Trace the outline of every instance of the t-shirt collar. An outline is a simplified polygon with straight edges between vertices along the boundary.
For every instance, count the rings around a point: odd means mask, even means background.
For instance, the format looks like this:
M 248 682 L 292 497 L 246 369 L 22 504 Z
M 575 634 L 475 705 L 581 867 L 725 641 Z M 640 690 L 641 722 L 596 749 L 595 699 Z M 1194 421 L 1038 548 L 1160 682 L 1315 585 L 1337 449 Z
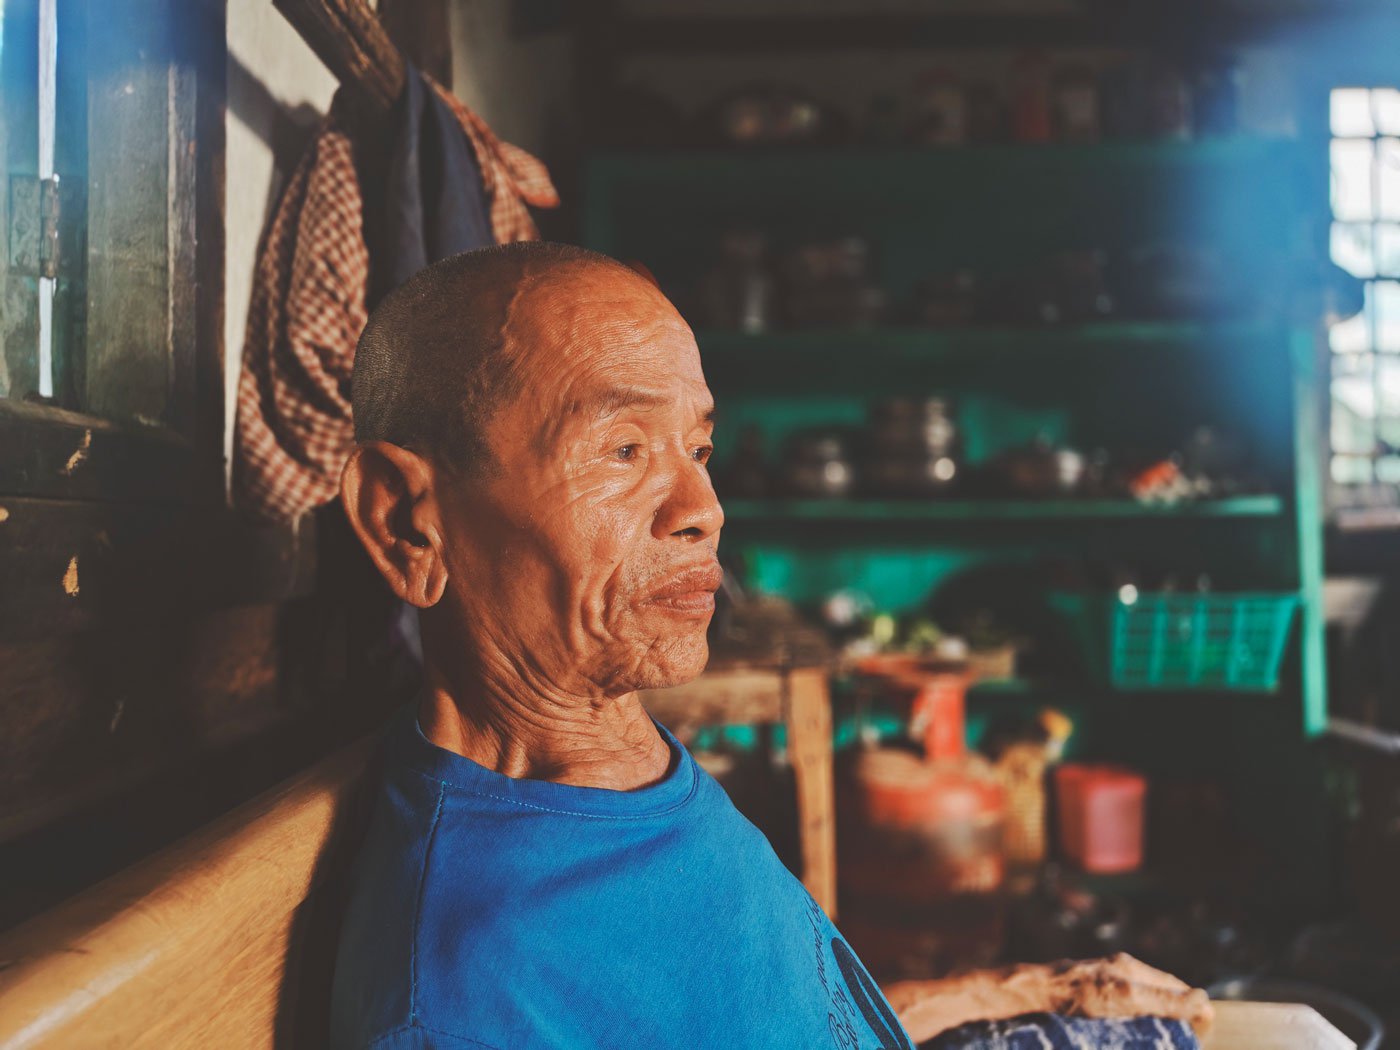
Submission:
M 510 777 L 485 767 L 471 759 L 435 745 L 424 736 L 417 719 L 418 703 L 417 697 L 397 714 L 389 729 L 387 744 L 391 755 L 424 774 L 453 788 L 529 808 L 582 815 L 622 818 L 650 816 L 681 806 L 693 795 L 698 780 L 697 767 L 687 750 L 666 727 L 652 719 L 672 754 L 668 770 L 661 780 L 637 789 L 619 790 L 571 785 L 544 780 Z

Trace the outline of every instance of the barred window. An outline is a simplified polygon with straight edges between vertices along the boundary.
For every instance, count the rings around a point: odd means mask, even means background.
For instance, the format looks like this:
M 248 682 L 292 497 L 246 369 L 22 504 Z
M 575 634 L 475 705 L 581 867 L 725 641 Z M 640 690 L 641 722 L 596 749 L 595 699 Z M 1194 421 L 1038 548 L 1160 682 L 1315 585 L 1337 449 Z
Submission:
M 1330 96 L 1331 260 L 1366 284 L 1363 312 L 1331 328 L 1331 378 L 1330 474 L 1335 501 L 1342 506 L 1376 502 L 1380 490 L 1400 485 L 1400 89 L 1389 87 L 1350 87 L 1333 89 Z

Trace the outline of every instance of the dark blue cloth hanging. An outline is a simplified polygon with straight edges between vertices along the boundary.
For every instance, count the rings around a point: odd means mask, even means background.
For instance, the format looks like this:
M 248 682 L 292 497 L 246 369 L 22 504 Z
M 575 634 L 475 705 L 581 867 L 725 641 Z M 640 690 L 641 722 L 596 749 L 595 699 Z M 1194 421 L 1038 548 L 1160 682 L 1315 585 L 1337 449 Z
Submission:
M 371 271 L 368 304 L 371 309 L 388 293 L 426 265 L 457 253 L 494 244 L 479 168 L 470 142 L 454 114 L 411 63 L 405 68 L 404 89 L 388 117 L 388 152 L 380 191 L 366 201 L 366 235 Z
M 450 108 L 413 65 L 406 63 L 403 91 L 386 119 L 381 147 L 388 152 L 382 159 L 363 154 L 370 146 L 363 139 L 358 145 L 364 202 L 363 228 L 370 259 L 367 306 L 371 311 L 386 295 L 428 264 L 458 253 L 494 244 L 480 172 L 470 140 Z M 396 602 L 392 620 L 387 626 L 386 637 L 390 650 L 390 676 L 399 695 L 408 695 L 420 680 L 422 656 L 417 617 L 409 606 Z
M 920 1050 L 1199 1050 L 1199 1043 L 1192 1028 L 1185 1022 L 1155 1018 L 1141 1018 L 1114 1020 L 1069 1018 L 1044 1012 L 1002 1021 L 971 1023 L 943 1033 L 932 1040 L 920 1044 Z

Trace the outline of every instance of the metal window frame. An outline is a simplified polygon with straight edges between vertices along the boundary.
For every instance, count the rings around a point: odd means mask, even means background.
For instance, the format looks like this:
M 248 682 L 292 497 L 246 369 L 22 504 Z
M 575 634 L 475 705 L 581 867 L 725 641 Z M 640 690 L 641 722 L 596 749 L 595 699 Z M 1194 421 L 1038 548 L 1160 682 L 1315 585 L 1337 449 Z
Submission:
M 1333 448 L 1330 429 L 1328 433 L 1328 477 L 1330 490 L 1359 493 L 1395 487 L 1395 483 L 1380 480 L 1378 470 L 1379 461 L 1400 457 L 1400 448 L 1387 447 L 1381 439 L 1381 424 L 1385 419 L 1400 427 L 1400 408 L 1391 414 L 1385 414 L 1380 381 L 1380 362 L 1390 359 L 1400 365 L 1400 352 L 1380 349 L 1376 309 L 1367 312 L 1367 348 L 1361 351 L 1336 352 L 1328 341 L 1328 388 L 1330 405 L 1332 385 L 1336 381 L 1331 366 L 1339 357 L 1352 356 L 1364 358 L 1367 364 L 1375 411 L 1372 417 L 1372 448 L 1366 453 L 1341 452 Z M 1386 219 L 1380 215 L 1379 146 L 1382 141 L 1400 142 L 1400 133 L 1387 134 L 1380 131 L 1377 119 L 1375 91 L 1387 89 L 1392 85 L 1334 85 L 1329 92 L 1329 112 L 1332 92 L 1340 90 L 1365 90 L 1371 111 L 1371 135 L 1337 134 L 1328 121 L 1328 147 L 1339 141 L 1370 142 L 1374 151 L 1370 172 L 1370 220 L 1363 222 L 1337 216 L 1329 202 L 1328 213 L 1331 224 L 1368 225 L 1370 232 L 1369 248 L 1372 276 L 1360 278 L 1366 290 L 1368 301 L 1374 301 L 1374 290 L 1383 285 L 1400 286 L 1400 274 L 1381 273 L 1377 249 L 1379 228 L 1392 226 L 1400 230 L 1400 218 Z M 1340 459 L 1364 459 L 1369 465 L 1369 478 L 1364 481 L 1338 481 L 1332 473 L 1333 464 Z

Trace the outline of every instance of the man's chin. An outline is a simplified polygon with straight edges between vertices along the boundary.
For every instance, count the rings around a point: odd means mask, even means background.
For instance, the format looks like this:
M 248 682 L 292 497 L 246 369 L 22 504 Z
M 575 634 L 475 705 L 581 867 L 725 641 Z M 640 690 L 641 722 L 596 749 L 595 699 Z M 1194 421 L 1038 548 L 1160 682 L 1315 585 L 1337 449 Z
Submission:
M 636 669 L 634 689 L 662 689 L 684 684 L 700 677 L 708 662 L 709 654 L 708 641 L 702 633 L 696 639 L 680 642 L 662 651 L 653 653 L 647 661 Z

